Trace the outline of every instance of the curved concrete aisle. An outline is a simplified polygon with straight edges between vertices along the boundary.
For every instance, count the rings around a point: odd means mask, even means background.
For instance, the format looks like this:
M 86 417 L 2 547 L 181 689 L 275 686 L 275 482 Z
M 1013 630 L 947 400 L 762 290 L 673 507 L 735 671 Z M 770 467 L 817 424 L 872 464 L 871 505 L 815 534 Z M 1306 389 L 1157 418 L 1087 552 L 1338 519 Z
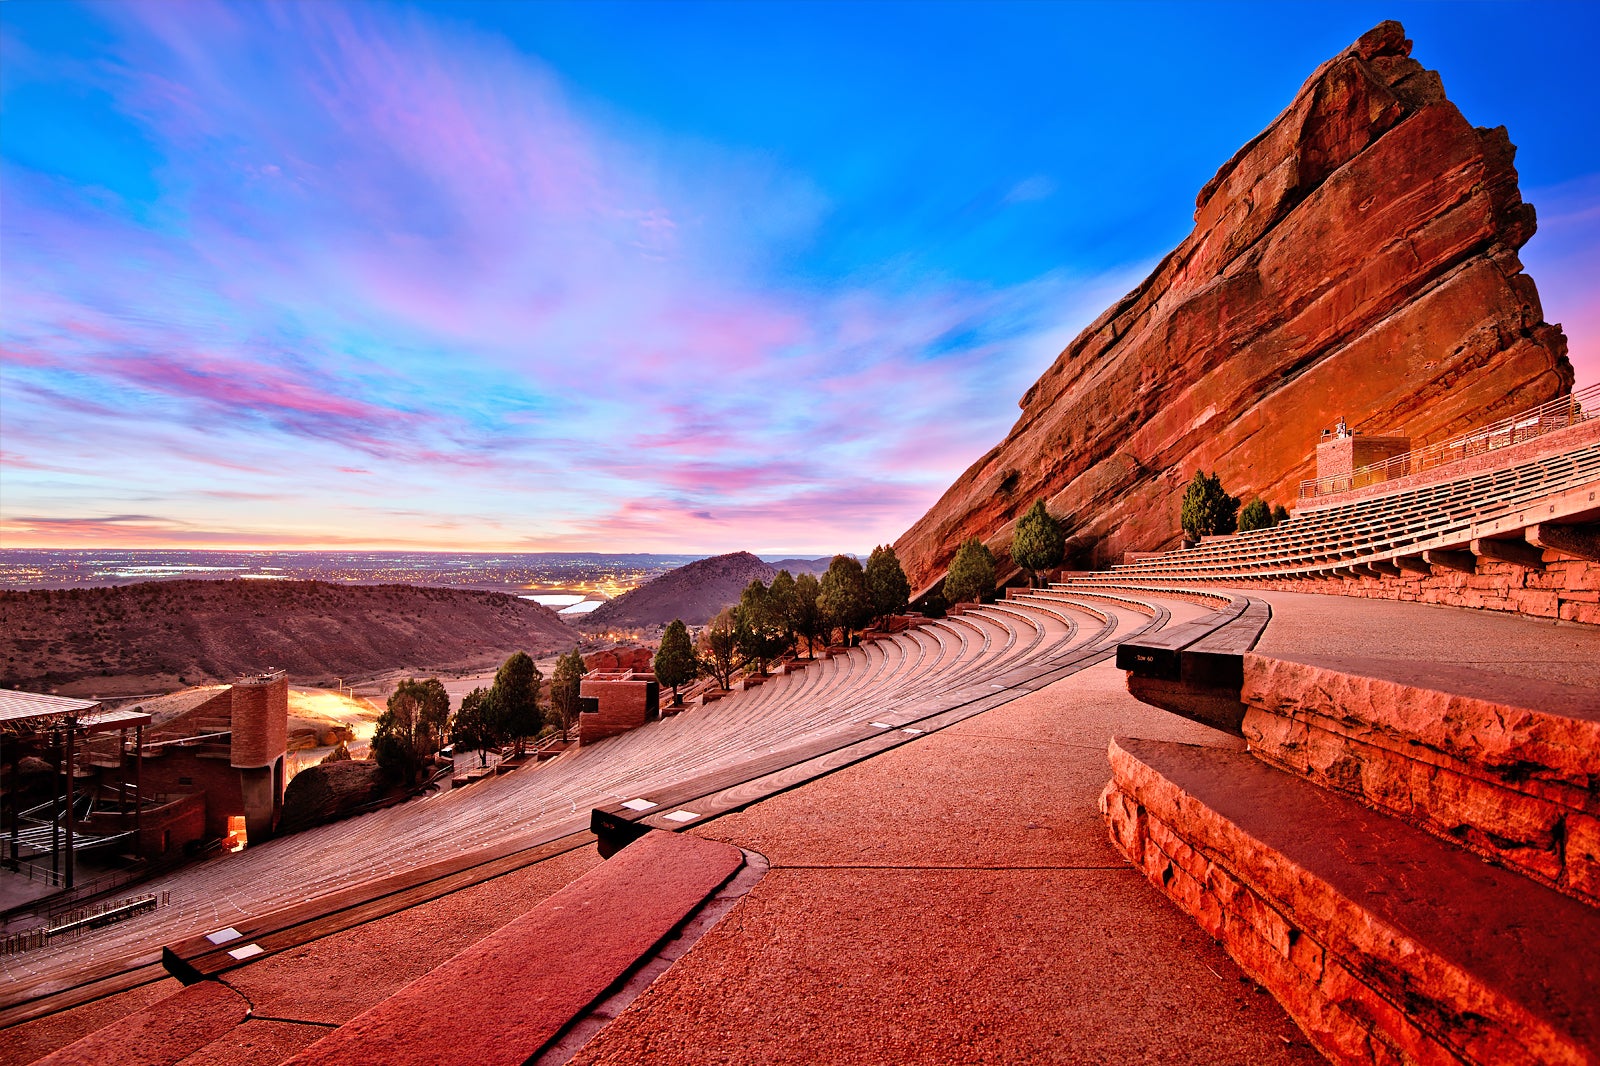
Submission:
M 1105 662 L 1016 700 L 693 831 L 764 853 L 772 868 L 730 914 L 572 1060 L 577 1063 L 1051 1062 L 1072 1063 L 1211 1062 L 1300 1063 L 1321 1061 L 1292 1023 L 1217 947 L 1126 864 L 1110 845 L 1095 802 L 1108 777 L 1105 748 L 1111 735 L 1128 732 L 1233 747 L 1233 739 L 1138 703 L 1127 695 L 1123 673 Z

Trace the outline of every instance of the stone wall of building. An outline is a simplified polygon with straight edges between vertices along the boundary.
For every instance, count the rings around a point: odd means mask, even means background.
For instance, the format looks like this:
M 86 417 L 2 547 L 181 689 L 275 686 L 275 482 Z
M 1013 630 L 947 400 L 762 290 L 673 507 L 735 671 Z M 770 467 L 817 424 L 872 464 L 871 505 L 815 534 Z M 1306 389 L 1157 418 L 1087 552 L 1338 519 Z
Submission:
M 628 672 L 618 675 L 586 677 L 580 683 L 580 696 L 584 709 L 579 716 L 579 743 L 587 744 L 640 727 L 658 715 L 659 689 L 654 676 Z
M 208 838 L 220 838 L 227 834 L 229 816 L 242 816 L 245 812 L 239 772 L 230 766 L 225 747 L 211 744 L 208 750 L 202 748 L 192 749 L 170 746 L 145 757 L 142 772 L 144 793 L 148 796 L 177 798 L 186 794 L 202 794 L 204 802 L 204 835 Z
M 271 766 L 286 753 L 288 737 L 287 676 L 282 670 L 271 673 L 238 679 L 232 686 L 232 765 L 238 768 L 257 768 Z

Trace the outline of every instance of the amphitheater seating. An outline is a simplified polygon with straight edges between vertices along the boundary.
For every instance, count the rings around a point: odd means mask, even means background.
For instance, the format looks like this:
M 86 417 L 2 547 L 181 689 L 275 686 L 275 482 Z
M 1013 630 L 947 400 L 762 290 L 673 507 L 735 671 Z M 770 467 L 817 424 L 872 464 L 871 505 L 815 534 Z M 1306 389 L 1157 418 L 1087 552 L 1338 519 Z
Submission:
M 1566 452 L 1422 486 L 1303 511 L 1274 528 L 1209 539 L 1191 548 L 1138 558 L 1101 575 L 1074 575 L 1079 584 L 1117 584 L 1144 578 L 1186 582 L 1232 581 L 1265 578 L 1329 576 L 1359 566 L 1387 566 L 1417 574 L 1461 560 L 1438 561 L 1438 552 L 1469 552 L 1534 565 L 1521 534 L 1539 521 L 1584 522 L 1600 514 L 1594 490 L 1600 485 L 1600 443 L 1590 442 Z M 1534 502 L 1542 504 L 1539 515 L 1527 510 Z
M 156 879 L 147 888 L 169 893 L 170 904 L 159 912 L 92 935 L 65 952 L 48 949 L 0 960 L 4 1003 L 58 987 L 67 975 L 114 974 L 155 951 L 228 926 L 243 930 L 265 915 L 293 907 L 300 922 L 324 909 L 347 907 L 369 886 L 399 886 L 432 876 L 440 863 L 542 846 L 588 829 L 589 812 L 646 796 L 717 795 L 721 810 L 802 774 L 819 772 L 918 735 L 903 731 L 934 728 L 985 709 L 1108 653 L 1116 639 L 1159 625 L 1165 612 L 1160 606 L 1042 593 L 1035 597 L 968 609 L 955 617 L 921 624 L 770 678 L 766 683 L 520 770 L 273 841 Z M 640 820 L 681 830 L 685 823 L 663 820 L 672 807 Z M 281 931 L 274 945 L 292 939 Z

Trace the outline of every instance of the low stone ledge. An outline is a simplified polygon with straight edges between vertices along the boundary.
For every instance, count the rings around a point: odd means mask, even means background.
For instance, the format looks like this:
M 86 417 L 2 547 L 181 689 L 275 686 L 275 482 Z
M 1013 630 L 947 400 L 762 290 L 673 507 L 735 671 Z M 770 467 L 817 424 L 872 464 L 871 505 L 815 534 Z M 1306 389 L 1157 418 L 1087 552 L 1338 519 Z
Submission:
M 470 1040 L 470 1060 L 482 1066 L 518 1066 L 539 1053 L 574 1019 L 620 980 L 741 868 L 744 855 L 733 846 L 688 835 L 652 830 L 527 913 L 352 1020 L 290 1060 L 296 1066 L 385 1063 L 389 1066 L 426 1066 L 462 1060 L 466 1039 Z
M 238 993 L 215 981 L 205 981 L 182 989 L 145 1008 L 97 1030 L 37 1061 L 37 1066 L 104 1066 L 115 1062 L 131 1066 L 167 1066 L 184 1059 L 229 1032 L 246 1019 L 250 1012 L 248 1002 Z
M 1244 969 L 1270 989 L 1321 1050 L 1337 1063 L 1594 1063 L 1600 1056 L 1600 959 L 1582 946 L 1600 942 L 1600 912 L 1343 797 L 1238 752 L 1119 737 L 1109 749 L 1114 778 L 1100 800 L 1113 842 L 1149 880 L 1219 940 Z
M 1243 734 L 1259 758 L 1361 799 L 1591 902 L 1600 902 L 1600 692 L 1446 665 L 1399 661 L 1305 657 L 1292 661 L 1251 654 L 1245 658 Z

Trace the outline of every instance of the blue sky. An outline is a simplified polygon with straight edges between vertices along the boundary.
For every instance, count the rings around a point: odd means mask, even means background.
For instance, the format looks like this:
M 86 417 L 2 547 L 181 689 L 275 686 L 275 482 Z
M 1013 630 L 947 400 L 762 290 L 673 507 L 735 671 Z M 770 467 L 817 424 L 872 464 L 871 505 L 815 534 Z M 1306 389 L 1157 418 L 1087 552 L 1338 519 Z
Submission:
M 1398 18 L 1469 121 L 1510 128 L 1525 197 L 1540 210 L 1540 232 L 1522 253 L 1552 320 L 1566 324 L 1581 385 L 1600 380 L 1600 137 L 1595 137 L 1597 16 L 1582 4 L 798 4 L 79 4 L 10 0 L 0 13 L 0 544 L 825 552 L 892 540 L 1011 425 L 1017 398 L 1073 335 L 1189 232 L 1195 193 L 1226 159 L 1283 108 L 1312 69 L 1383 18 Z

